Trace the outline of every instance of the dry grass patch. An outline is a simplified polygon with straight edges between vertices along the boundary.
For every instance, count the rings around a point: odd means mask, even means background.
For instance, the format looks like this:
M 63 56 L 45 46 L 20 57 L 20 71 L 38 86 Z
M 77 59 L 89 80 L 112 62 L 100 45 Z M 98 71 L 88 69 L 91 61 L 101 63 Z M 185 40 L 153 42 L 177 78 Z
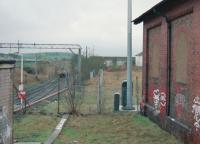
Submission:
M 162 143 L 169 144 L 178 144 L 179 142 L 173 136 L 159 128 L 156 124 L 152 123 L 149 119 L 141 116 L 135 113 L 114 113 L 107 115 L 93 115 L 81 117 L 71 117 L 67 124 L 64 128 L 61 134 L 55 143 L 56 144 L 113 144 L 164 144 Z

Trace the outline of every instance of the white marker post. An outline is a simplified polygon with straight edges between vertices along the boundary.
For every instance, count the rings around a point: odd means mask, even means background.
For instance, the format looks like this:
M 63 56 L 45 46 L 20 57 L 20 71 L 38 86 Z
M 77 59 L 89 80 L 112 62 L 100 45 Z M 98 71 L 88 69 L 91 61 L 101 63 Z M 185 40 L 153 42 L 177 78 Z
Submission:
M 23 54 L 21 54 L 21 69 L 20 73 L 21 71 L 20 82 L 19 87 L 19 91 L 24 91 L 23 77 Z

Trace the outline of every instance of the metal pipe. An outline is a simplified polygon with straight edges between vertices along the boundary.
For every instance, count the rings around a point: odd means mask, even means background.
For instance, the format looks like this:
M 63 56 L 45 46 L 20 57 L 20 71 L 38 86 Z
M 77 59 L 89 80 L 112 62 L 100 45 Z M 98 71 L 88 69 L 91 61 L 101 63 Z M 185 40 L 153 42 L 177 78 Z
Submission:
M 168 69 L 167 72 L 167 76 L 168 90 L 167 88 L 168 92 L 167 90 L 168 96 L 168 101 L 167 110 L 167 114 L 170 115 L 170 102 L 171 96 L 170 92 L 171 86 L 171 79 L 170 81 L 171 77 L 171 24 L 168 19 L 166 19 L 168 30 L 168 34 L 167 39 L 168 37 L 167 56 L 167 65 Z
M 30 47 L 26 46 L 28 47 L 24 46 L 21 46 L 20 49 L 50 49 L 59 50 L 72 49 L 77 49 L 75 50 L 79 49 L 81 48 L 75 47 L 34 47 L 28 46 Z M 8 49 L 6 48 L 18 49 L 18 46 L 10 46 L 12 47 L 4 46 L 0 46 L 0 49 Z
M 22 45 L 27 45 L 40 46 L 44 46 L 45 45 L 50 46 L 48 45 L 55 46 L 76 46 L 80 48 L 82 47 L 78 44 L 43 44 L 29 43 L 20 43 Z M 19 40 L 18 43 L 0 43 L 0 44 L 5 45 L 18 45 L 19 43 Z
M 18 43 L 0 43 L 0 48 L 8 48 L 13 49 L 11 48 L 15 49 L 18 49 L 19 52 L 19 44 L 20 44 L 20 49 L 71 49 L 69 48 L 74 49 L 79 49 L 82 47 L 78 44 L 38 44 L 32 43 L 34 44 L 28 43 L 19 43 L 19 42 L 18 40 Z
M 128 0 L 128 20 L 127 27 L 128 25 L 127 46 L 127 102 L 126 109 L 132 109 L 132 97 L 133 93 L 132 86 L 132 0 Z

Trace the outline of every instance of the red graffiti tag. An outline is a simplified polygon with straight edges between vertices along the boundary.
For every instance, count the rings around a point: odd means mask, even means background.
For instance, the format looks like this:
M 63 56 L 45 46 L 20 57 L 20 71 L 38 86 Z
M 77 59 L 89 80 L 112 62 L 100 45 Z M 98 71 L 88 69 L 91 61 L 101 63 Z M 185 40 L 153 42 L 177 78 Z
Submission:
M 160 88 L 160 117 L 163 118 L 164 118 L 164 117 L 166 114 L 166 90 L 164 88 Z
M 163 92 L 161 92 L 160 99 L 160 116 L 163 117 L 165 116 L 166 112 L 166 94 Z

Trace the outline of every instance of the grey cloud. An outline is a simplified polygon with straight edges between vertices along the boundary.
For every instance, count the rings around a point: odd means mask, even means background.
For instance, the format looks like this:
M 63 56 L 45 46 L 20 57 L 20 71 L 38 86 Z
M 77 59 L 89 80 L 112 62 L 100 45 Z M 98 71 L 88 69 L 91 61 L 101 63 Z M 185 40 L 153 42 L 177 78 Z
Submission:
M 80 43 L 84 48 L 87 44 L 90 47 L 95 46 L 95 53 L 99 55 L 126 55 L 126 37 L 127 23 L 126 25 L 127 17 L 127 0 L 0 0 L 0 15 L 1 19 L 0 26 L 0 42 L 15 42 L 19 40 L 23 42 L 67 43 Z M 136 17 L 161 0 L 133 0 L 133 17 Z M 142 26 L 133 26 L 133 55 L 142 50 Z

